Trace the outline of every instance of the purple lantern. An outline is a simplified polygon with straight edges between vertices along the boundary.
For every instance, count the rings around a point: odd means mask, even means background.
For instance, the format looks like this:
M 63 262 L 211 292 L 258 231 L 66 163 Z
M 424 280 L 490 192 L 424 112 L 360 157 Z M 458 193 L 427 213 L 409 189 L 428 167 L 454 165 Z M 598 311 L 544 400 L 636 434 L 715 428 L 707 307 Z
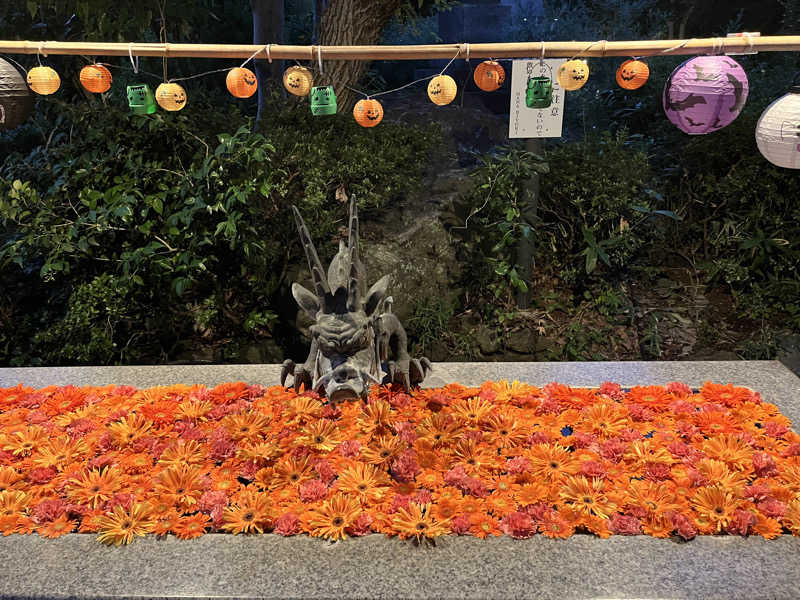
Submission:
M 730 124 L 740 113 L 747 99 L 749 88 L 748 80 L 745 72 L 739 63 L 727 56 L 699 56 L 687 60 L 675 69 L 665 84 L 662 101 L 665 112 L 670 121 L 687 134 L 698 135 L 716 131 Z

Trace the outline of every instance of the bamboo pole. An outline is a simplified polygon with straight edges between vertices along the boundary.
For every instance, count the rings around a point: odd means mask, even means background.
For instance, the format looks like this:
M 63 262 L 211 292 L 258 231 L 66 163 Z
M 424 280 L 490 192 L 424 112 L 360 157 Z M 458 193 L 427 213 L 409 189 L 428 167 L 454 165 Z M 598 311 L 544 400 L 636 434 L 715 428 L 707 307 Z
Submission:
M 760 52 L 800 51 L 800 35 L 781 36 L 713 38 L 679 40 L 596 41 L 453 44 L 386 46 L 309 46 L 269 45 L 269 57 L 275 59 L 317 60 L 320 51 L 324 60 L 405 60 L 465 58 L 491 58 L 562 57 L 650 56 L 657 55 L 689 55 L 709 53 L 744 52 L 752 49 Z M 247 59 L 260 50 L 256 58 L 268 58 L 266 46 L 249 45 L 142 43 L 27 41 L 0 41 L 0 53 L 17 54 L 106 56 L 135 56 L 238 59 Z

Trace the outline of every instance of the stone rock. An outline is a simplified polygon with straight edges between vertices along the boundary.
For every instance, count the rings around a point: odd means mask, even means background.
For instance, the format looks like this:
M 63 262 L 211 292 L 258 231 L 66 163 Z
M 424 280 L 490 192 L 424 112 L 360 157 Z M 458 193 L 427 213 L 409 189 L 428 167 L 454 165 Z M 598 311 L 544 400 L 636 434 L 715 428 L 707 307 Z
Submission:
M 280 363 L 283 359 L 283 352 L 273 339 L 268 339 L 257 343 L 245 345 L 240 348 L 239 357 L 242 362 L 256 364 L 267 364 Z
M 528 329 L 521 329 L 510 333 L 506 338 L 505 347 L 508 349 L 521 354 L 533 354 L 536 349 L 536 334 Z
M 439 220 L 434 214 L 419 215 L 403 231 L 362 242 L 362 257 L 370 282 L 376 281 L 385 274 L 392 276 L 388 292 L 394 299 L 393 311 L 405 325 L 416 304 L 441 300 L 447 305 L 453 305 L 462 291 L 452 284 L 459 279 L 461 268 L 447 234 Z
M 500 346 L 499 341 L 495 338 L 491 329 L 485 326 L 479 326 L 475 332 L 473 337 L 475 342 L 478 346 L 482 354 L 486 355 L 493 354 L 498 351 Z

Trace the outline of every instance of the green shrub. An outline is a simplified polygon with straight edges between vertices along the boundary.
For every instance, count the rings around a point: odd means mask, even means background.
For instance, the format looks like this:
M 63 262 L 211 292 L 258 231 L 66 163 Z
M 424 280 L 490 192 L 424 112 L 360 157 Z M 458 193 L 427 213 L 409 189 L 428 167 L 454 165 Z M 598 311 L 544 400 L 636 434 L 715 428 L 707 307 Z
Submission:
M 226 113 L 198 101 L 180 113 L 140 117 L 112 107 L 101 110 L 66 104 L 55 105 L 50 146 L 36 145 L 28 154 L 11 154 L 0 169 L 0 273 L 4 277 L 27 277 L 33 268 L 52 287 L 66 291 L 53 299 L 48 310 L 62 313 L 45 328 L 30 332 L 30 360 L 43 355 L 51 362 L 116 362 L 130 359 L 128 339 L 153 336 L 142 315 L 154 315 L 162 336 L 142 354 L 161 360 L 183 336 L 201 331 L 204 339 L 256 338 L 273 335 L 275 316 L 288 295 L 287 279 L 294 266 L 304 263 L 290 206 L 298 205 L 323 253 L 343 223 L 346 208 L 336 198 L 337 189 L 356 195 L 366 212 L 407 193 L 418 181 L 434 134 L 387 122 L 373 132 L 360 128 L 347 116 L 312 119 L 305 104 L 276 99 L 275 111 L 265 117 L 260 133 L 250 133 L 252 123 L 233 109 Z M 87 334 L 85 352 L 63 346 L 63 333 L 75 324 L 81 310 L 91 313 L 81 326 L 101 329 Z M 123 319 L 126 332 L 100 325 L 94 314 Z M 104 284 L 120 287 L 119 296 L 107 297 L 98 290 Z M 0 362 L 7 362 L 21 350 L 8 347 Z M 217 133 L 222 122 L 234 133 Z M 14 298 L 0 299 L 14 307 Z M 132 306 L 118 305 L 129 297 Z

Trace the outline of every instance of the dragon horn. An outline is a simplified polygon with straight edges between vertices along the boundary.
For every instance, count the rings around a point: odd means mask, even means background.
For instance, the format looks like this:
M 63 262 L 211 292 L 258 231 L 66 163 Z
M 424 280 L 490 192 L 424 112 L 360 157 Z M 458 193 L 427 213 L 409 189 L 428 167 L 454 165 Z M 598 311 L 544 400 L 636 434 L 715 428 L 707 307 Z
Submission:
M 298 231 L 306 256 L 317 296 L 322 300 L 330 291 L 323 267 L 321 263 L 309 232 L 297 207 L 293 205 L 292 207 Z
M 359 227 L 357 203 L 355 195 L 351 195 L 349 226 L 348 241 L 348 245 L 350 256 L 347 309 L 351 311 L 359 310 L 361 299 L 358 292 L 359 280 L 360 274 L 358 270 L 358 265 L 360 264 L 359 251 Z

